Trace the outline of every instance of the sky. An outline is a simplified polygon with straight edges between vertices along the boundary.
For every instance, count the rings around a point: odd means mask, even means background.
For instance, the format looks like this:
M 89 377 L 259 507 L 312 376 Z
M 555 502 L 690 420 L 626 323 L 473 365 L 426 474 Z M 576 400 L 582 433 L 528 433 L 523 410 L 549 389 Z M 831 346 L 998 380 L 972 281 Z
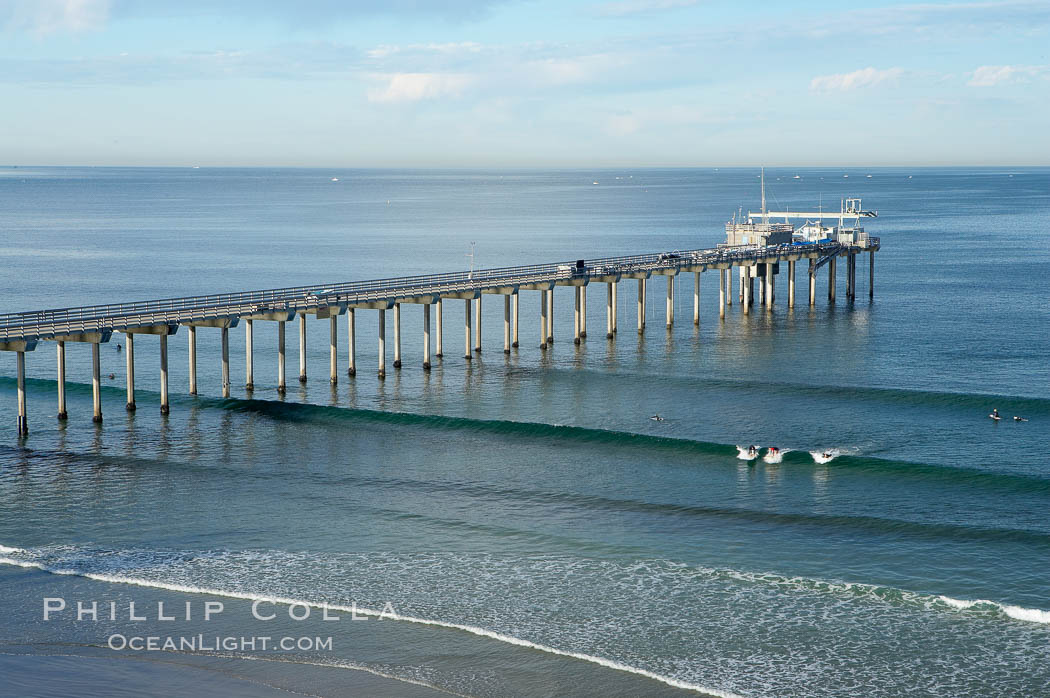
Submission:
M 971 2 L 612 0 L 0 0 L 0 165 L 311 166 L 338 167 L 552 167 L 822 165 L 1049 165 L 1050 156 L 1050 0 L 983 0 Z

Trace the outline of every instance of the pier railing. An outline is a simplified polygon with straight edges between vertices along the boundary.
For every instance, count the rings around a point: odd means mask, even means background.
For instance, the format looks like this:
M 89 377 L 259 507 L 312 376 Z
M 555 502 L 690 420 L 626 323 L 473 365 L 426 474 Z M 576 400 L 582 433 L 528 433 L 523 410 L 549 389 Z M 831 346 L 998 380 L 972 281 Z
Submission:
M 797 255 L 827 255 L 847 249 L 846 245 L 834 242 L 808 245 L 787 244 L 771 247 L 705 249 L 588 259 L 582 268 L 576 268 L 576 260 L 551 263 L 335 283 L 86 306 L 0 314 L 0 340 L 46 339 L 57 336 L 79 333 L 118 330 L 153 324 L 182 323 L 279 311 L 309 312 L 334 305 L 486 290 L 501 287 L 645 272 L 681 271 L 713 264 L 739 264 Z M 852 246 L 855 251 L 879 248 L 879 238 L 870 238 L 864 247 Z

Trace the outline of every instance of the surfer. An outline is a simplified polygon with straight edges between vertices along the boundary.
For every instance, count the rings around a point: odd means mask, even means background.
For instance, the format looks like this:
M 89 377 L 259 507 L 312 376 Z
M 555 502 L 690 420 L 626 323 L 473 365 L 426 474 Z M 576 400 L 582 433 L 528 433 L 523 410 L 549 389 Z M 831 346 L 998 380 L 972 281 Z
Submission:
M 830 451 L 826 451 L 822 453 L 822 457 L 830 460 L 833 456 L 833 455 Z
M 768 451 L 768 455 L 775 455 L 779 454 L 779 449 L 776 447 L 769 447 Z
M 664 418 L 658 414 L 654 415 L 649 418 L 654 421 L 664 421 Z
M 1027 422 L 1028 420 L 1029 419 L 1019 416 L 1014 416 L 1013 419 L 1017 422 Z
M 751 456 L 756 456 L 757 454 L 757 447 L 754 445 L 750 445 L 748 448 L 748 455 Z
M 997 421 L 1001 419 L 1001 418 L 998 412 L 997 408 L 993 408 L 993 412 L 989 415 L 990 418 Z

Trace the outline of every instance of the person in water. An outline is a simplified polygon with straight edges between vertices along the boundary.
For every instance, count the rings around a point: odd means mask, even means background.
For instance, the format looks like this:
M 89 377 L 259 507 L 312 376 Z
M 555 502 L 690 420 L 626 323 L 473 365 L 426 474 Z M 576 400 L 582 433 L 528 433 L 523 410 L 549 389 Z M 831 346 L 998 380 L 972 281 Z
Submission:
M 650 419 L 656 421 L 664 421 L 664 418 L 658 414 L 651 416 Z
M 1028 420 L 1029 419 L 1019 416 L 1014 416 L 1013 419 L 1018 422 L 1027 422 Z
M 757 447 L 754 445 L 750 445 L 748 449 L 748 454 L 751 455 L 757 455 Z
M 993 413 L 992 411 L 991 417 L 994 419 L 1000 419 L 1000 415 L 999 414 L 997 408 L 993 408 Z

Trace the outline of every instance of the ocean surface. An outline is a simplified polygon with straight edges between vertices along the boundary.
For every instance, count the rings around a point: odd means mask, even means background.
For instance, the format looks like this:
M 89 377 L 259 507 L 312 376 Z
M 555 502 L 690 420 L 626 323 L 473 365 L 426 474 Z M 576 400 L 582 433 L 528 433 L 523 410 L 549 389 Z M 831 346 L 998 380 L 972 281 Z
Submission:
M 289 325 L 289 393 L 276 394 L 276 327 L 255 322 L 255 391 L 244 391 L 244 331 L 231 330 L 232 398 L 220 398 L 219 330 L 198 330 L 199 396 L 188 396 L 186 329 L 169 341 L 171 415 L 158 414 L 157 339 L 142 335 L 136 343 L 138 412 L 125 413 L 122 335 L 102 347 L 104 424 L 91 423 L 90 348 L 67 344 L 69 421 L 57 422 L 54 344 L 27 353 L 29 437 L 15 437 L 15 355 L 0 354 L 0 658 L 20 695 L 137 694 L 150 685 L 189 695 L 236 694 L 230 684 L 315 695 L 624 696 L 650 695 L 787 696 L 1050 696 L 1050 241 L 1050 169 L 779 169 L 765 171 L 770 207 L 838 209 L 841 196 L 858 196 L 880 215 L 864 225 L 882 240 L 869 302 L 867 255 L 858 258 L 858 300 L 847 303 L 841 262 L 837 303 L 829 306 L 823 269 L 814 308 L 807 305 L 805 265 L 798 265 L 798 304 L 788 310 L 786 278 L 778 278 L 776 308 L 743 316 L 738 301 L 719 322 L 716 274 L 702 274 L 700 325 L 692 325 L 692 275 L 677 284 L 675 327 L 664 329 L 664 280 L 651 281 L 645 335 L 636 333 L 635 281 L 620 284 L 617 337 L 605 340 L 605 287 L 590 288 L 587 340 L 572 345 L 572 290 L 556 291 L 554 348 L 539 351 L 539 293 L 522 294 L 520 348 L 502 354 L 502 299 L 484 296 L 484 351 L 468 364 L 463 358 L 463 301 L 445 301 L 444 357 L 424 373 L 420 307 L 402 309 L 403 368 L 394 371 L 388 326 L 388 377 L 376 379 L 376 313 L 358 310 L 358 376 L 346 377 L 346 317 L 340 319 L 340 381 L 328 382 L 328 322 L 309 323 L 307 384 L 297 382 L 298 333 Z M 1 167 L 0 172 L 0 312 L 452 271 L 474 265 L 486 267 L 715 246 L 734 211 L 758 208 L 759 174 L 751 169 L 438 171 L 263 169 L 124 169 Z M 240 647 L 201 652 L 112 650 L 110 636 L 331 638 L 331 645 L 272 652 Z M 740 460 L 736 444 L 788 450 L 781 463 Z M 43 621 L 45 598 L 63 599 L 68 608 Z M 76 617 L 76 602 L 99 604 L 97 620 Z M 223 613 L 202 619 L 208 601 L 224 603 Z M 819 465 L 809 451 L 838 454 Z

